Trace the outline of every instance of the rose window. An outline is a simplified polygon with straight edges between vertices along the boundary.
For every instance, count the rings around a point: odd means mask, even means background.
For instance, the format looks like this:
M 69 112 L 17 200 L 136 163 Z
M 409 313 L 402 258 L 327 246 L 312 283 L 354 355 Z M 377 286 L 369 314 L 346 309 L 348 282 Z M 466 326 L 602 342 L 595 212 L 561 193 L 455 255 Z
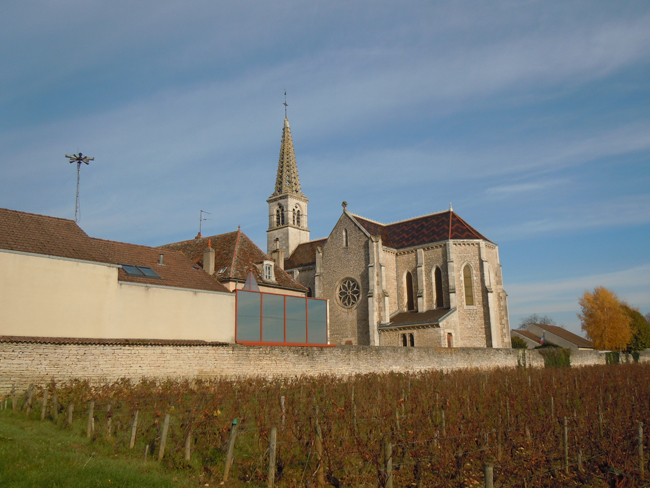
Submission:
M 355 306 L 358 302 L 360 297 L 360 289 L 359 285 L 355 280 L 350 278 L 347 278 L 343 280 L 339 286 L 338 294 L 338 298 L 341 305 L 346 308 L 351 308 Z

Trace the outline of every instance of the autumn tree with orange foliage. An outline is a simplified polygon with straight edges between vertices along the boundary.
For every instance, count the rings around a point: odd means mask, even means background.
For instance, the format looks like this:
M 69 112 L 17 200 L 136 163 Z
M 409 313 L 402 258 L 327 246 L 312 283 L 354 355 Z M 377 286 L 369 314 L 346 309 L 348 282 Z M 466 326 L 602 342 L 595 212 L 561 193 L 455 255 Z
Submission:
M 596 349 L 620 351 L 626 348 L 632 337 L 632 332 L 630 326 L 631 319 L 624 309 L 616 294 L 603 287 L 596 287 L 593 293 L 586 291 L 579 301 L 582 311 L 578 316 L 581 320 L 582 328 L 593 343 Z

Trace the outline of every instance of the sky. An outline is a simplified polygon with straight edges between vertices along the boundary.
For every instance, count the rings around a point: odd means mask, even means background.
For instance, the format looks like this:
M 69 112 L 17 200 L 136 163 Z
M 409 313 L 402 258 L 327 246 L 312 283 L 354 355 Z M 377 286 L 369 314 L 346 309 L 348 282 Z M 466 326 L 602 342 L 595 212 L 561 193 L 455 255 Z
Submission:
M 499 247 L 513 328 L 529 313 L 545 314 L 580 335 L 578 298 L 586 291 L 603 285 L 646 314 L 650 307 L 650 1 L 551 1 L 308 1 L 248 2 L 107 1 L 3 2 L 0 11 L 0 207 L 74 219 L 77 168 L 64 155 L 82 152 L 96 159 L 81 168 L 79 224 L 90 236 L 153 246 L 192 238 L 198 233 L 200 209 L 211 213 L 203 224 L 203 236 L 241 229 L 265 250 L 269 195 L 273 192 L 284 117 L 284 90 L 303 193 L 310 199 L 308 213 L 311 238 L 327 237 L 341 213 L 343 199 L 352 213 L 385 223 L 452 209 Z

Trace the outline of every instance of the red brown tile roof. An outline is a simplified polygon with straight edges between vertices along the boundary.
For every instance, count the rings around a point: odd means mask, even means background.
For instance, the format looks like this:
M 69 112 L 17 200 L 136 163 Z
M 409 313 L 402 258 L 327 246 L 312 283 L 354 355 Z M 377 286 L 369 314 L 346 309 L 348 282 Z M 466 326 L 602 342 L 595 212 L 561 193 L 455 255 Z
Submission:
M 161 251 L 161 249 L 145 246 L 124 243 L 93 238 L 92 240 L 96 245 L 109 259 L 113 264 L 129 264 L 137 266 L 148 266 L 159 275 L 161 279 L 131 276 L 122 269 L 118 270 L 118 281 L 126 282 L 193 289 L 223 292 L 230 292 L 227 288 L 217 282 L 209 275 L 201 269 L 195 268 L 194 263 L 181 253 L 170 250 Z M 158 265 L 160 254 L 163 254 L 163 265 Z
M 213 291 L 228 292 L 227 288 L 214 281 L 208 274 L 201 270 L 195 270 L 193 263 L 180 253 L 164 252 L 164 266 L 157 265 L 161 250 L 150 247 L 91 238 L 72 220 L 51 217 L 4 209 L 0 209 L 0 249 L 38 254 L 48 256 L 111 264 L 127 264 L 150 267 L 160 275 L 161 279 L 128 276 L 122 268 L 118 270 L 118 281 Z
M 538 327 L 563 339 L 574 344 L 580 348 L 594 348 L 593 344 L 592 342 L 569 331 L 561 327 L 552 325 L 538 324 L 533 324 Z
M 69 344 L 92 345 L 127 345 L 136 346 L 140 345 L 155 346 L 225 346 L 230 344 L 222 342 L 211 342 L 199 340 L 171 340 L 149 339 L 108 339 L 86 338 L 48 337 L 17 336 L 0 336 L 0 343 L 31 343 L 54 344 Z
M 240 230 L 229 233 L 200 238 L 164 245 L 157 248 L 178 251 L 182 253 L 199 266 L 203 267 L 203 254 L 208 245 L 208 239 L 215 252 L 215 279 L 221 282 L 235 281 L 244 282 L 250 269 L 258 283 L 265 286 L 284 288 L 306 292 L 307 288 L 296 281 L 282 269 L 274 264 L 276 284 L 265 282 L 260 270 L 255 265 L 271 259 Z
M 107 263 L 111 261 L 94 244 L 89 236 L 72 220 L 58 218 L 4 209 L 0 209 L 0 249 L 97 262 Z
M 396 249 L 400 249 L 453 239 L 475 239 L 488 240 L 468 224 L 453 211 L 451 210 L 390 224 L 381 224 L 353 214 L 353 218 L 371 235 L 381 237 L 383 245 Z
M 285 269 L 293 269 L 306 266 L 314 265 L 316 252 L 317 247 L 322 247 L 326 242 L 328 238 L 323 238 L 317 240 L 311 241 L 298 245 L 294 251 L 288 259 L 285 259 Z

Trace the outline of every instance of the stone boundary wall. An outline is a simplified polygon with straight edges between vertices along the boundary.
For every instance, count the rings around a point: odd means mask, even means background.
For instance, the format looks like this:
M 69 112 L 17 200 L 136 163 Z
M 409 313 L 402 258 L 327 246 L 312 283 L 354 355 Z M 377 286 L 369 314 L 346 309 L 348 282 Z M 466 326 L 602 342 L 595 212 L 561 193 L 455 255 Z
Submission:
M 121 345 L 0 342 L 0 394 L 8 394 L 14 387 L 21 392 L 31 384 L 42 385 L 54 380 L 59 383 L 74 379 L 85 379 L 95 383 L 126 378 L 138 381 L 144 377 L 161 379 L 227 378 L 262 376 L 267 377 L 293 377 L 303 375 L 346 375 L 389 372 L 416 372 L 429 370 L 448 371 L 471 368 L 484 369 L 515 367 L 524 364 L 529 367 L 544 367 L 543 359 L 538 352 L 512 349 L 454 348 L 416 348 L 357 346 L 322 347 L 290 347 L 222 345 Z M 573 351 L 572 364 L 581 366 L 606 363 L 604 355 L 593 351 Z M 642 361 L 650 361 L 650 355 L 647 350 L 642 356 Z

